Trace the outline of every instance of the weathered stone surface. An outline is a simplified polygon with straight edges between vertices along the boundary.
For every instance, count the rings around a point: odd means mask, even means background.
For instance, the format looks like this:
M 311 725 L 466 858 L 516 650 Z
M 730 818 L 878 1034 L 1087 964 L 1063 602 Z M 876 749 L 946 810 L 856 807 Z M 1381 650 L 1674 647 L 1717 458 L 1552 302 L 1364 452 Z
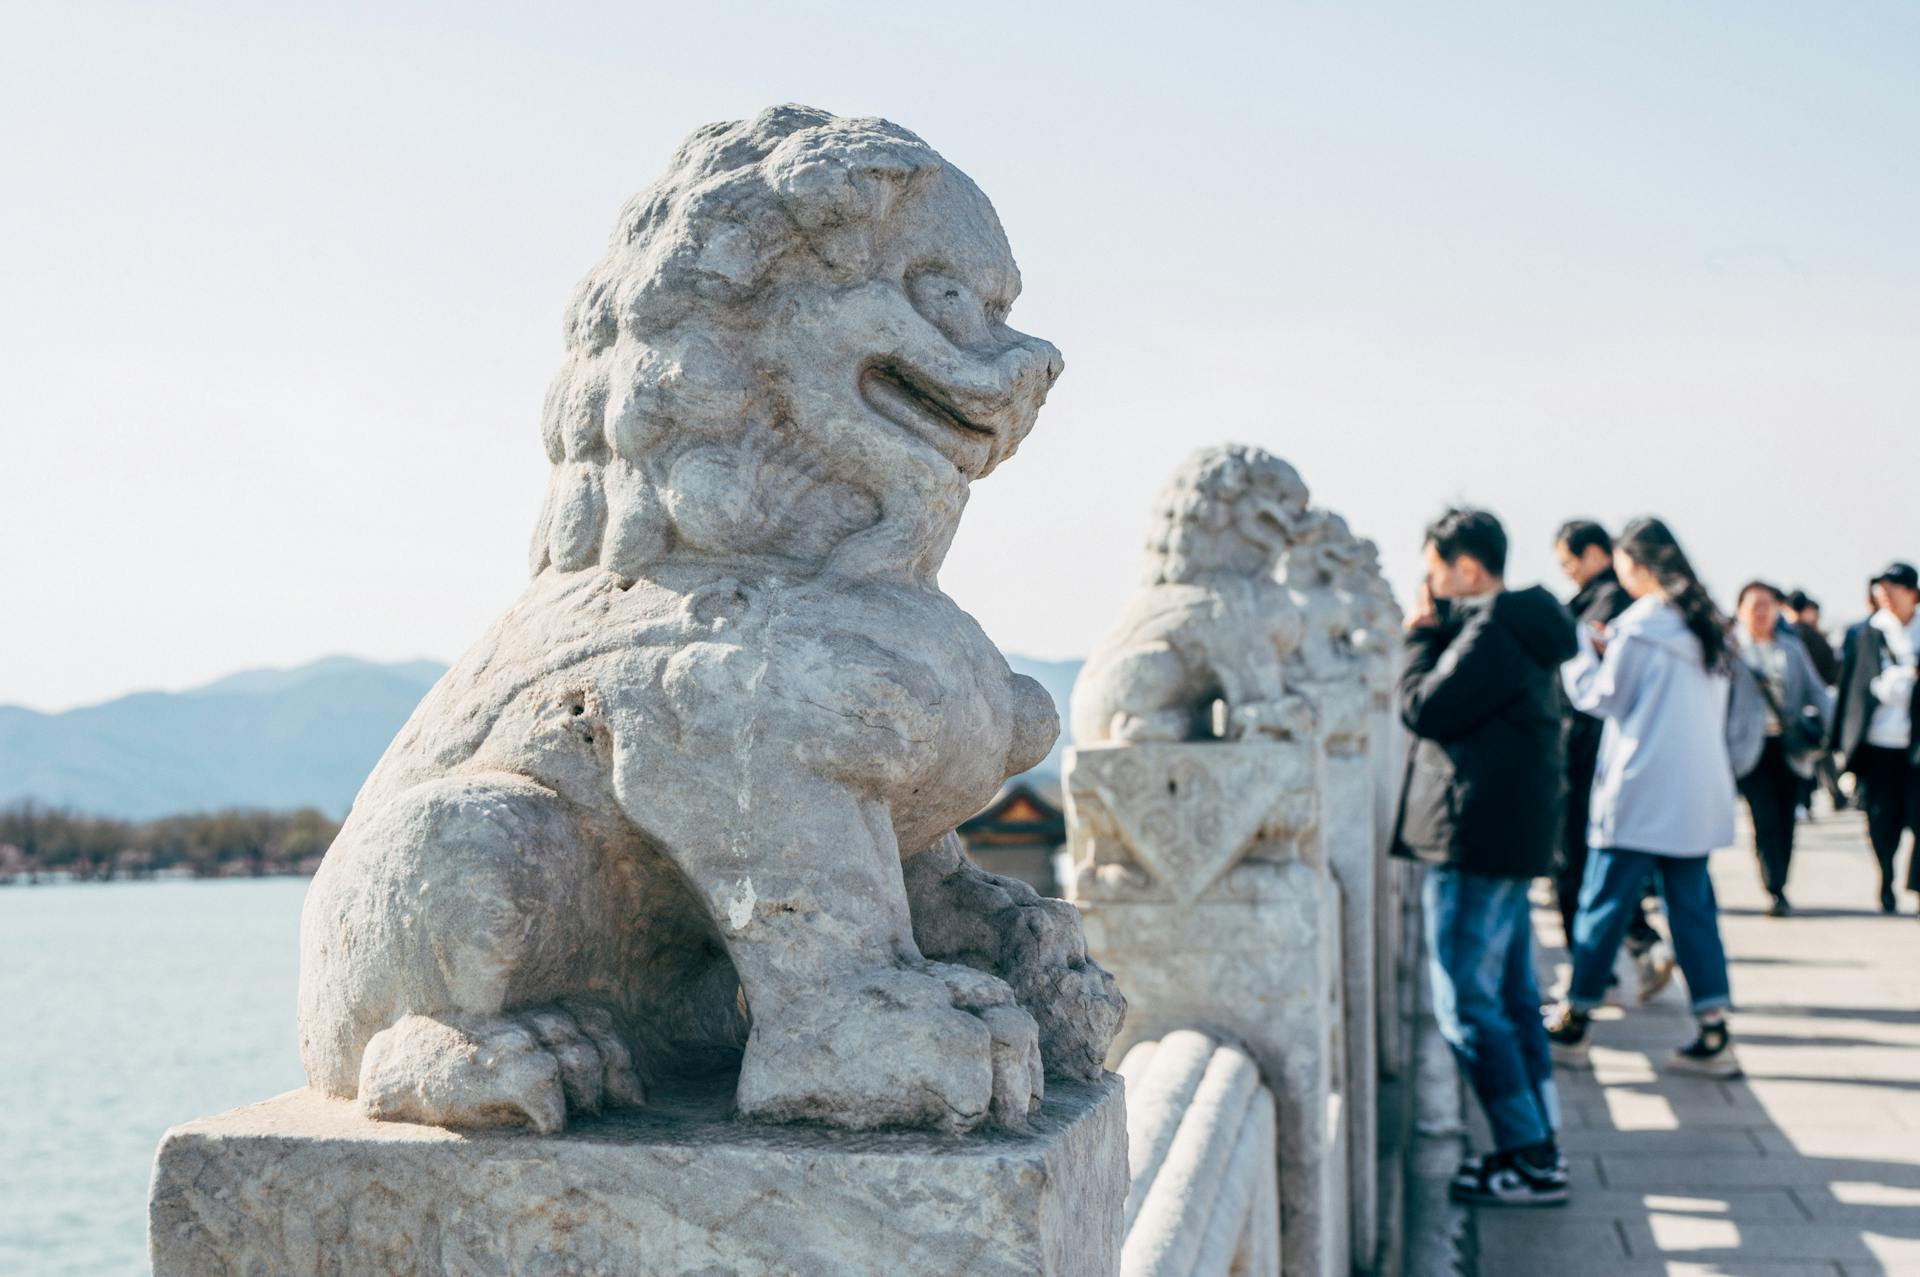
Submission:
M 1123 1006 L 1109 979 L 1086 961 L 1073 921 L 939 850 L 907 892 L 901 862 L 935 844 L 1050 748 L 1058 723 L 1045 690 L 1019 675 L 935 581 L 969 491 L 1023 440 L 1062 365 L 1053 346 L 1006 326 L 1020 277 L 991 204 L 966 176 L 897 125 L 789 106 L 692 134 L 659 182 L 631 200 L 567 312 L 566 360 L 549 393 L 542 435 L 553 471 L 526 593 L 428 695 L 366 783 L 311 888 L 302 924 L 300 1035 L 309 1084 L 376 1117 L 478 1128 L 512 1123 L 551 1133 L 572 1118 L 642 1102 L 654 1078 L 738 1061 L 738 1105 L 750 1115 L 858 1128 L 908 1124 L 955 1131 L 1025 1122 L 1042 1094 L 1042 1072 L 1093 1078 Z
M 435 1127 L 364 1119 L 352 1104 L 303 1091 L 173 1129 L 163 1142 L 154 1173 L 150 1239 L 154 1277 L 327 1277 L 377 1273 L 598 1277 L 857 1274 L 1106 1277 L 1118 1268 L 1126 1185 L 1125 1118 L 1117 1078 L 1055 1084 L 1026 1132 L 987 1131 L 960 1138 L 913 1131 L 856 1133 L 728 1120 L 726 1089 L 657 1095 L 654 1106 L 579 1122 L 564 1134 L 458 1133 Z

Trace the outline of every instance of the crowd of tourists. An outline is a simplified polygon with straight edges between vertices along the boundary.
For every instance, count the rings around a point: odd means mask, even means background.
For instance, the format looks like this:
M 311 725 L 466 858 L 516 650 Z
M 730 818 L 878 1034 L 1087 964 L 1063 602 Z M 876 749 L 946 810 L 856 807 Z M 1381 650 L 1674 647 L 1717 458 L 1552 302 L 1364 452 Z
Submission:
M 1572 520 L 1557 532 L 1555 552 L 1577 591 L 1566 606 L 1542 587 L 1506 588 L 1507 534 L 1487 511 L 1454 509 L 1430 526 L 1424 548 L 1427 576 L 1407 619 L 1399 711 L 1413 738 L 1393 849 L 1427 863 L 1423 889 L 1437 1019 L 1488 1119 L 1494 1150 L 1462 1163 L 1450 1186 L 1456 1199 L 1491 1205 L 1554 1205 L 1569 1197 L 1553 1066 L 1584 1066 L 1596 1010 L 1616 994 L 1616 959 L 1625 948 L 1643 1002 L 1681 973 L 1698 1029 L 1667 1058 L 1670 1069 L 1725 1078 L 1740 1072 L 1726 1015 L 1733 1002 L 1707 855 L 1734 842 L 1736 802 L 1747 805 L 1758 869 L 1774 918 L 1792 915 L 1788 889 L 1796 827 L 1822 789 L 1836 810 L 1858 804 L 1880 872 L 1879 910 L 1896 914 L 1898 885 L 1920 898 L 1920 846 L 1909 854 L 1903 881 L 1894 871 L 1904 833 L 1920 830 L 1920 574 L 1907 562 L 1891 562 L 1869 582 L 1870 617 L 1847 630 L 1837 656 L 1822 631 L 1817 602 L 1759 579 L 1742 585 L 1724 616 L 1665 522 L 1637 518 L 1614 537 L 1594 521 Z M 1544 1008 L 1535 975 L 1529 890 L 1550 877 L 1572 962 L 1564 994 Z M 1646 901 L 1658 895 L 1670 937 L 1649 922 Z

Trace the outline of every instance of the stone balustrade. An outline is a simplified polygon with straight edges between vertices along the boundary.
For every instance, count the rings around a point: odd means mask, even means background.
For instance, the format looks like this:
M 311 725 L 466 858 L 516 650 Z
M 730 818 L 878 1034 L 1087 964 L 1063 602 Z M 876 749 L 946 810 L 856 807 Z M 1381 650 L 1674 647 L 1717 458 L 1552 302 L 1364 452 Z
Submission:
M 1082 912 L 1089 954 L 1116 977 L 1130 1008 L 1112 1056 L 1129 1085 L 1130 1174 L 1123 1273 L 1214 1275 L 1280 1271 L 1294 1277 L 1402 1272 L 1406 1166 L 1414 1109 L 1409 1088 L 1419 1002 L 1420 923 L 1413 868 L 1387 859 L 1405 744 L 1392 704 L 1399 621 L 1370 543 L 1355 538 L 1338 516 L 1308 507 L 1306 487 L 1287 464 L 1254 448 L 1205 448 L 1177 472 L 1155 509 L 1146 584 L 1090 659 L 1074 692 L 1075 747 L 1066 752 L 1062 777 L 1071 866 L 1068 896 Z M 1259 1143 L 1270 1115 L 1274 1142 Z

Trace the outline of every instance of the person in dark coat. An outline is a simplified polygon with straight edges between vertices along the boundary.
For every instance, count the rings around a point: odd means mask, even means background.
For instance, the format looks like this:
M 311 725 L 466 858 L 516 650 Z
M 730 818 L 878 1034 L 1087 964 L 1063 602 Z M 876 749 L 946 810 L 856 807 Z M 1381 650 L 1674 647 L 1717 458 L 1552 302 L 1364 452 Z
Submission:
M 1563 836 L 1553 876 L 1556 902 L 1567 947 L 1571 953 L 1574 922 L 1589 852 L 1588 837 L 1590 799 L 1603 727 L 1601 719 L 1578 711 L 1563 697 L 1567 768 L 1567 794 Z M 1633 603 L 1619 583 L 1612 563 L 1613 539 L 1599 523 L 1578 518 L 1565 523 L 1556 535 L 1555 552 L 1563 570 L 1577 589 L 1567 606 L 1580 629 L 1603 630 Z M 1635 900 L 1625 942 L 1638 974 L 1637 1000 L 1647 1002 L 1671 980 L 1676 965 L 1671 949 L 1648 921 L 1643 901 Z
M 1429 575 L 1408 620 L 1398 708 L 1414 740 L 1396 822 L 1394 852 L 1426 863 L 1424 898 L 1437 1019 L 1488 1117 L 1496 1148 L 1490 1156 L 1463 1163 L 1450 1186 L 1456 1199 L 1486 1204 L 1549 1204 L 1567 1199 L 1566 1169 L 1556 1144 L 1559 1115 L 1533 962 L 1528 885 L 1549 870 L 1561 833 L 1565 779 L 1557 668 L 1577 650 L 1572 620 L 1556 599 L 1538 587 L 1509 592 L 1503 583 L 1507 542 L 1497 518 L 1480 510 L 1450 510 L 1429 528 L 1424 551 Z
M 1865 812 L 1869 840 L 1880 866 L 1880 908 L 1887 913 L 1897 912 L 1894 865 L 1904 834 L 1910 829 L 1920 836 L 1920 680 L 1916 680 L 1916 651 L 1920 649 L 1920 574 L 1910 563 L 1893 562 L 1872 580 L 1875 613 L 1849 629 L 1843 643 L 1836 709 L 1829 743 L 1855 778 Z M 1920 849 L 1910 856 L 1904 885 L 1920 897 Z
M 1800 640 L 1822 683 L 1831 688 L 1839 681 L 1839 660 L 1820 627 L 1821 605 L 1801 589 L 1795 589 L 1787 595 L 1784 613 L 1795 634 Z
M 1839 659 L 1821 628 L 1821 606 L 1802 589 L 1797 588 L 1788 595 L 1784 610 L 1786 620 L 1804 648 L 1822 684 L 1831 691 L 1839 682 Z M 1845 810 L 1849 805 L 1849 798 L 1839 784 L 1839 774 L 1831 753 L 1823 752 L 1815 761 L 1815 775 L 1800 782 L 1797 809 L 1802 819 L 1808 813 L 1816 786 L 1825 791 L 1835 812 Z

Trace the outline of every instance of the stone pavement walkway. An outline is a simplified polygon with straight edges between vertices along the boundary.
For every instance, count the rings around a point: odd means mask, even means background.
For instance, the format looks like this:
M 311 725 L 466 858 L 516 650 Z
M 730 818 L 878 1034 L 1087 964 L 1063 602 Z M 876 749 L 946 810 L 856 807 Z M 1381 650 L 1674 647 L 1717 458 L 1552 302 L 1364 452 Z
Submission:
M 1485 1277 L 1674 1274 L 1824 1275 L 1920 1274 L 1920 921 L 1904 893 L 1898 918 L 1877 912 L 1877 878 L 1859 814 L 1846 813 L 1801 826 L 1789 891 L 1796 915 L 1769 919 L 1744 829 L 1741 848 L 1715 853 L 1713 869 L 1738 1010 L 1731 1023 L 1746 1077 L 1728 1082 L 1662 1074 L 1659 1061 L 1692 1034 L 1680 979 L 1648 1006 L 1604 1013 L 1596 1020 L 1592 1070 L 1559 1074 L 1574 1197 L 1563 1210 L 1478 1211 L 1479 1270 Z M 1543 907 L 1535 912 L 1547 988 L 1563 983 L 1566 961 L 1557 915 Z

